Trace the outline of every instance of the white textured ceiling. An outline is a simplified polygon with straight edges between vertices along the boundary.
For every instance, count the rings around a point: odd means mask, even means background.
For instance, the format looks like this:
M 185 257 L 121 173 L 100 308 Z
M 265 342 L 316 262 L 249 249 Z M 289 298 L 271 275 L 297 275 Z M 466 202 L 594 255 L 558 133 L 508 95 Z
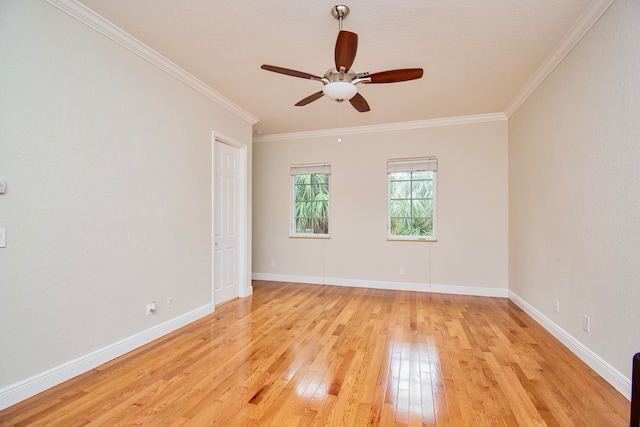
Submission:
M 333 66 L 333 54 L 339 24 L 330 12 L 336 0 L 293 1 L 191 0 L 79 0 L 83 4 L 178 65 L 209 86 L 259 119 L 254 127 L 265 135 L 503 112 L 591 4 L 593 0 L 367 0 L 349 0 L 350 13 L 342 28 L 359 34 L 359 45 L 353 68 L 356 72 L 422 67 L 426 73 L 421 80 L 390 84 L 360 86 L 359 90 L 371 107 L 371 112 L 358 113 L 348 103 L 338 104 L 324 97 L 304 107 L 295 107 L 294 103 L 323 88 L 321 83 L 260 70 L 264 63 L 320 75 Z

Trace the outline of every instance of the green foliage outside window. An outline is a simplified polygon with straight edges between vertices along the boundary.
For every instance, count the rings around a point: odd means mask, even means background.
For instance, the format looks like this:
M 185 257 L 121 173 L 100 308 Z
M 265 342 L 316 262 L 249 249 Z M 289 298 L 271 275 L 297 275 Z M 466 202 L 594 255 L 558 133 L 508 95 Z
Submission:
M 294 196 L 295 234 L 318 234 L 327 235 L 329 232 L 329 174 L 305 174 L 303 175 L 295 175 Z
M 417 172 L 401 172 L 389 174 L 390 196 L 390 227 L 392 236 L 433 236 L 433 171 L 419 171 Z

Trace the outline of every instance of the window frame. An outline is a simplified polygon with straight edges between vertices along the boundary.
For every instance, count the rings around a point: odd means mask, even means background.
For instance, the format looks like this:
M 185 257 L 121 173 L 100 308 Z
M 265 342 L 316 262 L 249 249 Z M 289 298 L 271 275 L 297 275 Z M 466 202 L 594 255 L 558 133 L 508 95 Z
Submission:
M 437 242 L 437 183 L 438 159 L 435 157 L 421 157 L 419 158 L 389 159 L 387 163 L 387 200 L 388 204 L 387 217 L 387 240 L 394 241 L 414 241 Z M 392 214 L 391 209 L 392 203 L 391 184 L 392 182 L 391 177 L 393 173 L 408 172 L 422 172 L 426 171 L 432 171 L 432 233 L 428 236 L 404 235 L 392 235 Z
M 296 238 L 329 239 L 331 230 L 331 167 L 329 163 L 319 163 L 317 164 L 303 164 L 291 165 L 290 170 L 290 217 L 289 238 Z M 327 205 L 327 233 L 302 233 L 297 231 L 296 222 L 296 176 L 305 175 L 317 175 L 327 175 L 328 196 Z

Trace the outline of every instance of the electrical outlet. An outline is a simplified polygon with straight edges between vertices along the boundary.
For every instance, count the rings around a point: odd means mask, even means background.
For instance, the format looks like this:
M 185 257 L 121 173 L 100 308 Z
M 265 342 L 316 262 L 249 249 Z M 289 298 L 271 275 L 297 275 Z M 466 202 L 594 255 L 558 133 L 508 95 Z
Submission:
M 146 315 L 149 316 L 155 313 L 156 309 L 157 309 L 157 305 L 155 301 L 150 302 L 152 303 L 147 304 L 146 309 Z
M 589 317 L 585 315 L 583 318 L 583 330 L 588 333 L 590 332 L 590 319 Z
M 270 264 L 271 268 L 274 268 L 275 266 L 275 261 L 271 261 Z
M 169 296 L 168 298 L 167 296 L 167 308 L 172 308 L 174 305 L 174 300 L 173 296 Z
M 559 314 L 560 306 L 559 300 L 555 300 L 555 312 Z
M 402 275 L 406 274 L 405 273 L 405 269 L 406 268 L 402 267 L 401 266 L 399 274 Z

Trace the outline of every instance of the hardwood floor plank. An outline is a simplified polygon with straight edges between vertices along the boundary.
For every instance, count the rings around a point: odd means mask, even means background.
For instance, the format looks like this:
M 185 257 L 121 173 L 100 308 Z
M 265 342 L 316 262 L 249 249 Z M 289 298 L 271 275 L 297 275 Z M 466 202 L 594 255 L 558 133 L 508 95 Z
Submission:
M 0 426 L 112 426 L 116 425 L 175 426 L 439 426 L 627 426 L 629 402 L 509 300 L 505 299 L 256 281 L 253 295 L 219 306 L 213 314 L 71 380 L 0 412 Z

